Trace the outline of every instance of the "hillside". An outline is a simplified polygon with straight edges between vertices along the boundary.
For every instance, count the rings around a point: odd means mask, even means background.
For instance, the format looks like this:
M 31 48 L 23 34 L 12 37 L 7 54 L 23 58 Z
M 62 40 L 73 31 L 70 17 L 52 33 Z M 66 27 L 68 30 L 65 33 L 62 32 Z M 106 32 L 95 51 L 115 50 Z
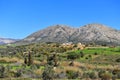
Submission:
M 82 42 L 80 43 L 90 44 L 95 43 L 93 44 L 108 45 L 120 45 L 120 31 L 114 29 L 101 24 L 89 24 L 85 25 L 81 27 L 77 28 L 73 28 L 68 26 L 63 25 L 59 25 L 51 26 L 47 28 L 36 32 L 30 35 L 24 39 L 17 43 L 24 43 L 39 42 L 56 42 L 60 43 L 71 42 L 75 43 Z

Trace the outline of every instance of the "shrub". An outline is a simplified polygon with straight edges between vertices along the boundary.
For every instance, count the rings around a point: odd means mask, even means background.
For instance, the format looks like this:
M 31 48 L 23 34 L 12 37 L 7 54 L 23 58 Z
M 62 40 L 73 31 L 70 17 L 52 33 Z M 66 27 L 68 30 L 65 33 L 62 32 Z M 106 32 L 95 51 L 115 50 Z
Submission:
M 0 68 L 0 78 L 4 78 L 5 76 L 5 67 L 1 65 Z
M 117 78 L 120 79 L 120 72 L 117 73 Z
M 84 57 L 84 53 L 82 52 L 80 52 L 80 57 Z
M 87 78 L 96 79 L 98 78 L 98 74 L 96 72 L 92 71 L 88 72 L 84 72 L 83 74 L 83 78 Z
M 30 66 L 30 69 L 35 70 L 37 69 L 37 66 L 33 64 Z
M 102 78 L 102 76 L 105 72 L 106 71 L 100 70 L 98 73 L 99 78 Z
M 21 77 L 22 73 L 22 71 L 21 70 L 17 70 L 16 75 L 15 73 L 15 77 Z
M 96 53 L 95 51 L 94 55 L 98 55 L 97 51 Z
M 76 52 L 69 52 L 67 58 L 68 59 L 74 60 L 75 59 L 79 58 L 81 56 Z
M 120 75 L 118 74 L 120 74 L 120 70 L 118 69 L 114 69 L 112 72 L 113 75 L 117 75 L 120 79 Z
M 25 56 L 24 60 L 24 64 L 27 64 L 27 58 Z
M 88 58 L 89 57 L 84 58 L 87 60 Z
M 56 67 L 57 65 L 58 67 L 58 59 L 57 54 L 53 54 L 53 55 L 47 57 L 47 64 L 51 65 L 52 67 L 52 65 Z
M 117 75 L 113 75 L 112 78 L 112 80 L 116 80 L 117 79 Z
M 101 79 L 104 80 L 108 80 L 112 79 L 112 74 L 111 74 L 107 72 L 103 74 L 102 75 Z
M 114 61 L 119 62 L 120 62 L 120 58 L 119 58 Z
M 92 55 L 88 55 L 89 58 L 92 58 Z
M 45 80 L 53 80 L 54 76 L 54 74 L 53 67 L 49 65 L 47 65 L 44 70 L 42 74 L 42 79 Z
M 97 79 L 98 78 L 98 74 L 92 71 L 93 72 L 89 72 L 89 78 L 93 79 Z
M 62 72 L 57 75 L 57 78 L 60 79 L 65 79 L 66 77 L 66 73 L 62 71 Z
M 79 72 L 75 72 L 71 70 L 67 70 L 66 72 L 68 80 L 69 79 L 75 79 L 79 77 Z
M 69 64 L 69 66 L 74 66 L 74 61 L 71 61 Z
M 89 73 L 88 72 L 84 72 L 82 76 L 84 78 L 89 78 Z

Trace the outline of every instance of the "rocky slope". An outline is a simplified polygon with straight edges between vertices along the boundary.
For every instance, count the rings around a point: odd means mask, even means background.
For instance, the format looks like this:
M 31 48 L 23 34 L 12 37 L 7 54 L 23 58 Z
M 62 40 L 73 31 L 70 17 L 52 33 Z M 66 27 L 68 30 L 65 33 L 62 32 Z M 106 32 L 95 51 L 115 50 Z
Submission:
M 79 43 L 77 42 L 86 43 L 90 43 L 88 44 L 92 43 L 104 45 L 109 45 L 107 44 L 116 45 L 120 45 L 120 31 L 116 30 L 101 24 L 88 24 L 79 28 L 74 28 L 67 26 L 63 25 L 59 25 L 51 26 L 43 30 L 38 31 L 32 34 L 19 42 L 24 43 L 39 42 L 60 42 L 58 43 L 70 42 Z
M 41 30 L 37 32 L 34 33 L 23 40 L 23 41 L 30 42 L 40 42 L 38 41 L 43 42 L 60 42 L 58 43 L 70 42 L 70 37 L 77 29 L 62 25 L 54 25 L 56 26 L 51 26 L 43 30 Z

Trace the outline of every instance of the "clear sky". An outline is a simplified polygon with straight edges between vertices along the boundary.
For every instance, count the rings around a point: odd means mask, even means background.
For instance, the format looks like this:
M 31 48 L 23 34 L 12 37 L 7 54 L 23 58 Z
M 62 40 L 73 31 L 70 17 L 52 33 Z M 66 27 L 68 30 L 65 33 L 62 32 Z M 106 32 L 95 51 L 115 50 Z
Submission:
M 120 30 L 120 0 L 0 0 L 0 37 L 3 37 L 20 39 L 24 38 L 30 34 L 41 29 L 43 29 L 49 26 L 57 24 L 63 24 L 75 27 L 79 27 L 89 23 L 100 23 Z

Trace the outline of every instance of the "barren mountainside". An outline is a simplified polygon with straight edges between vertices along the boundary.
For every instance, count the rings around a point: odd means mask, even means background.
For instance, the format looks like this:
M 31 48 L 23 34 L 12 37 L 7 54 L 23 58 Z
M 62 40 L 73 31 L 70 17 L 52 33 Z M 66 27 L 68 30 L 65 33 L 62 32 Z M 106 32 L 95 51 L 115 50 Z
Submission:
M 103 44 L 116 44 L 114 45 L 119 44 L 120 44 L 120 31 L 116 30 L 101 24 L 90 24 L 86 25 L 82 27 L 79 28 L 77 32 L 77 33 L 74 34 L 74 41 L 76 38 L 77 42 L 81 41 L 80 42 L 90 43 Z
M 67 26 L 63 25 L 59 25 L 51 26 L 47 28 L 36 32 L 30 35 L 21 41 L 20 42 L 24 43 L 28 42 L 26 43 L 37 42 L 59 42 L 57 43 L 72 42 L 77 43 L 79 42 L 88 44 L 87 43 L 103 44 L 101 45 L 105 44 L 106 45 L 110 44 L 113 45 L 120 45 L 120 31 L 118 30 L 116 30 L 114 29 L 101 24 L 88 24 L 86 25 L 78 28 L 74 28 Z
M 24 41 L 34 42 L 38 41 L 43 42 L 61 42 L 59 43 L 69 42 L 70 41 L 70 37 L 77 29 L 62 25 L 54 25 L 56 26 L 51 26 L 43 30 L 39 30 L 41 31 L 36 32 L 24 39 Z

